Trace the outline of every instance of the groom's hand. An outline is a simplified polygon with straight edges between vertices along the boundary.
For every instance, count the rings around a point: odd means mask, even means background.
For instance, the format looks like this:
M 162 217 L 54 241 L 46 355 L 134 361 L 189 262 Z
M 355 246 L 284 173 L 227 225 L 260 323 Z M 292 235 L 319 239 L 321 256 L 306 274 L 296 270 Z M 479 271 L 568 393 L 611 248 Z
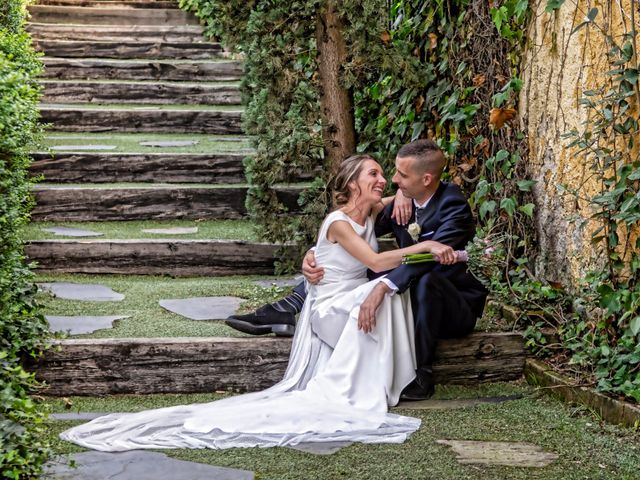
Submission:
M 312 284 L 316 284 L 323 278 L 324 274 L 324 269 L 316 265 L 314 252 L 310 249 L 306 254 L 303 260 L 302 267 L 302 272 L 307 281 Z
M 376 313 L 386 294 L 391 292 L 391 290 L 385 283 L 380 282 L 373 288 L 360 307 L 358 319 L 358 329 L 363 330 L 364 333 L 368 333 L 372 331 L 376 324 Z

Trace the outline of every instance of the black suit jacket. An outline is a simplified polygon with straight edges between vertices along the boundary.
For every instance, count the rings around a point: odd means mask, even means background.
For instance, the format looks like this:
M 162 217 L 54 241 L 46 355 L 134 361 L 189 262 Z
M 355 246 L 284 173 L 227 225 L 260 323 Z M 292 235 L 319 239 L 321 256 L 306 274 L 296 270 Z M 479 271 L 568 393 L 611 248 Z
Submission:
M 467 200 L 458 187 L 452 183 L 441 182 L 425 209 L 420 215 L 419 222 L 421 229 L 419 241 L 432 240 L 451 246 L 455 250 L 462 250 L 475 234 L 475 223 Z M 433 271 L 443 276 L 453 283 L 476 315 L 481 317 L 488 291 L 480 283 L 467 269 L 466 264 L 460 263 L 448 266 L 433 262 L 413 265 L 402 265 L 386 273 L 388 278 L 397 286 L 400 293 L 405 292 L 420 276 Z M 407 230 L 407 226 L 398 225 L 391 217 L 393 202 L 379 214 L 376 223 L 376 235 L 380 236 L 392 232 L 401 248 L 415 244 Z M 411 224 L 415 218 L 415 206 L 414 209 Z

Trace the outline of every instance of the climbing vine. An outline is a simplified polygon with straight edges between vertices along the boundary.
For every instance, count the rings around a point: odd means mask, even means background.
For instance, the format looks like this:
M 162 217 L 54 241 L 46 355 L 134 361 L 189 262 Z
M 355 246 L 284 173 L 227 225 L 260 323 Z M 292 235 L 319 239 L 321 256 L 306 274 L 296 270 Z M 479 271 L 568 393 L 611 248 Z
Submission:
M 473 204 L 487 228 L 509 228 L 521 240 L 529 237 L 533 204 L 526 198 L 531 182 L 516 182 L 525 176 L 521 135 L 513 123 L 520 81 L 517 77 L 519 54 L 528 13 L 526 0 L 497 1 L 491 8 L 482 0 L 428 1 L 345 0 L 336 6 L 344 22 L 349 55 L 342 72 L 343 86 L 353 92 L 359 149 L 376 155 L 390 175 L 393 170 L 393 160 L 400 145 L 427 135 L 437 139 L 449 157 L 448 177 L 471 195 Z M 303 249 L 313 242 L 319 222 L 326 212 L 329 197 L 322 139 L 322 124 L 319 113 L 315 23 L 320 1 L 286 1 L 220 2 L 205 0 L 181 0 L 182 7 L 192 9 L 201 17 L 211 33 L 244 55 L 246 72 L 242 87 L 245 104 L 245 131 L 252 136 L 256 152 L 246 163 L 247 177 L 251 187 L 247 203 L 265 239 L 280 242 L 297 242 Z M 291 216 L 278 196 L 277 185 L 301 177 L 317 177 L 299 198 L 303 213 Z
M 582 288 L 572 293 L 570 309 L 552 325 L 560 340 L 560 350 L 545 348 L 545 338 L 539 335 L 537 345 L 550 351 L 581 371 L 588 373 L 599 390 L 625 395 L 640 402 L 640 236 L 640 174 L 639 115 L 640 101 L 637 26 L 637 1 L 631 0 L 625 10 L 620 5 L 622 33 L 614 34 L 611 27 L 612 5 L 591 8 L 583 12 L 584 20 L 574 28 L 572 35 L 584 34 L 585 43 L 596 40 L 605 41 L 608 71 L 604 71 L 598 86 L 583 91 L 579 103 L 588 118 L 581 126 L 566 133 L 567 144 L 584 162 L 590 173 L 585 185 L 563 187 L 577 201 L 586 203 L 591 210 L 590 223 L 592 227 L 591 241 L 595 268 L 588 272 Z M 550 14 L 562 7 L 564 1 L 548 1 L 547 10 Z
M 35 78 L 41 71 L 41 65 L 23 28 L 25 4 L 22 0 L 10 0 L 0 5 L 0 477 L 10 479 L 35 478 L 40 472 L 49 452 L 43 433 L 44 414 L 43 407 L 29 396 L 37 385 L 32 375 L 24 371 L 19 361 L 26 356 L 36 357 L 45 346 L 47 328 L 46 323 L 35 302 L 35 288 L 32 275 L 25 263 L 22 241 L 19 234 L 20 229 L 27 221 L 32 202 L 30 194 L 31 182 L 28 177 L 29 151 L 37 140 L 40 129 L 37 122 L 39 91 Z

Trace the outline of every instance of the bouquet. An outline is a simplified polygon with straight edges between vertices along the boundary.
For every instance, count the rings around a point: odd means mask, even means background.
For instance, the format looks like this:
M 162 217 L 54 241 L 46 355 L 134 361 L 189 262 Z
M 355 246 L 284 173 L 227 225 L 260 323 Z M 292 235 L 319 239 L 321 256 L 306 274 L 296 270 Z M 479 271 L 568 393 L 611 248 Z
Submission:
M 469 270 L 485 287 L 489 287 L 491 283 L 491 279 L 501 275 L 507 265 L 507 250 L 504 245 L 506 241 L 514 238 L 507 234 L 490 234 L 482 238 L 476 236 L 465 248 L 465 250 L 455 252 L 457 258 L 455 262 L 466 262 Z M 431 253 L 421 253 L 417 254 L 410 254 L 403 257 L 402 264 L 415 264 L 438 261 L 437 256 Z

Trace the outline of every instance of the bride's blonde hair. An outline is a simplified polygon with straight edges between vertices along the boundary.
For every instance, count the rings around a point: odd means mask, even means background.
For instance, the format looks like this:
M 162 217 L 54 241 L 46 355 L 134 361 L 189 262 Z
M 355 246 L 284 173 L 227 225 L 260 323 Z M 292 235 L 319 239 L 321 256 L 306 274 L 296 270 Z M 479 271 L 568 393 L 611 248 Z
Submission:
M 377 161 L 374 158 L 366 154 L 357 154 L 349 157 L 342 161 L 334 180 L 333 193 L 333 199 L 334 207 L 338 208 L 346 204 L 351 197 L 351 192 L 349 188 L 349 184 L 358 177 L 362 170 L 364 163 L 369 160 Z

